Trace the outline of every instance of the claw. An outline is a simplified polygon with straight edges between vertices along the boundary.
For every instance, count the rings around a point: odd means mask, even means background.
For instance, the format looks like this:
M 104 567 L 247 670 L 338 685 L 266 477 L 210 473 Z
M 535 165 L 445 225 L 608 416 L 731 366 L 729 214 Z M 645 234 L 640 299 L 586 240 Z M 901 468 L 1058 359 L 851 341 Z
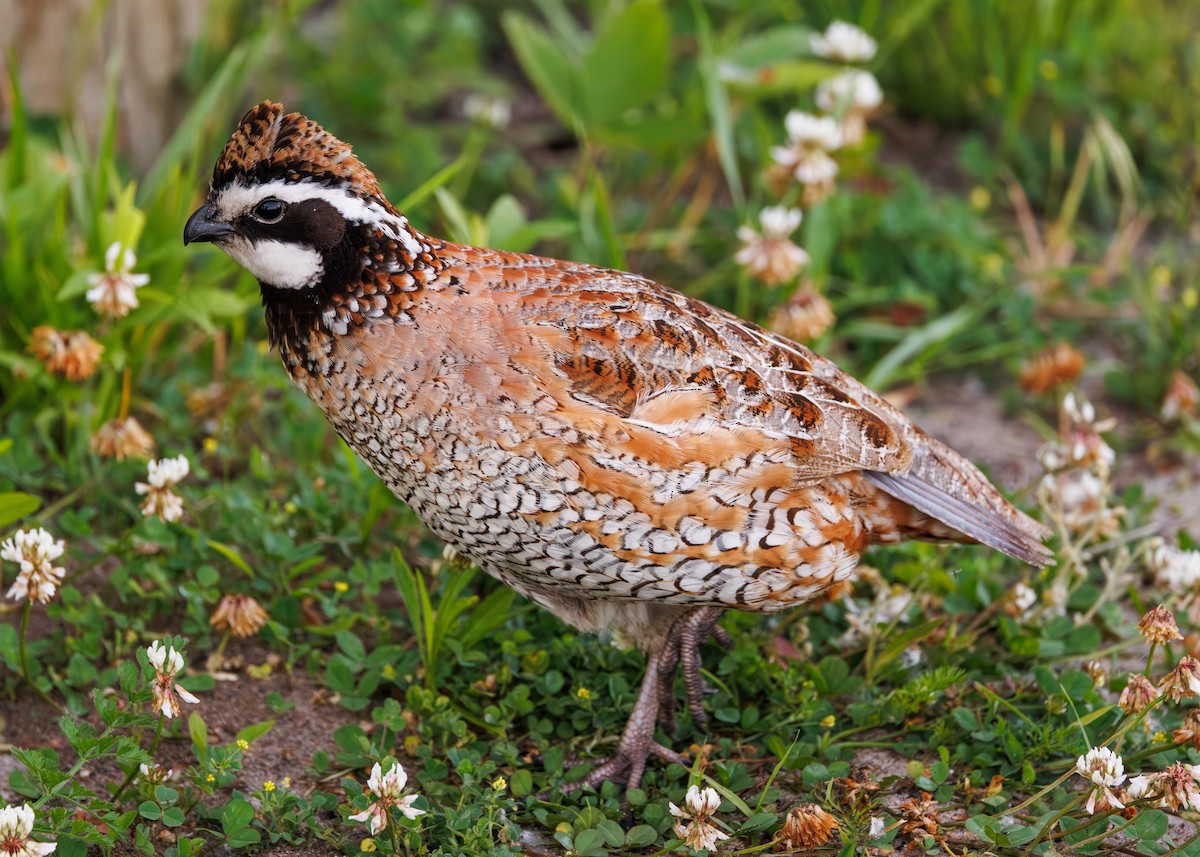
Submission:
M 597 787 L 606 782 L 624 782 L 627 789 L 637 788 L 640 784 L 648 758 L 653 755 L 669 763 L 687 763 L 680 755 L 653 740 L 659 705 L 660 681 L 660 660 L 658 654 L 652 654 L 649 658 L 637 701 L 631 713 L 614 754 L 602 762 L 579 781 L 565 785 L 564 791 L 569 792 L 589 786 Z

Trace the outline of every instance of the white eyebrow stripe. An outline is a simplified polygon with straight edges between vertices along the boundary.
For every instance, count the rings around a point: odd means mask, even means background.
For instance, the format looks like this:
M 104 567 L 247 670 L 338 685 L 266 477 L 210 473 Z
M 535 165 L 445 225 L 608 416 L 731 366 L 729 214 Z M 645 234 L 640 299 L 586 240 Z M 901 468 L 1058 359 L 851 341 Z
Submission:
M 421 247 L 411 233 L 406 217 L 400 214 L 393 214 L 373 200 L 364 200 L 343 188 L 322 186 L 311 182 L 292 182 L 276 179 L 261 185 L 246 186 L 240 177 L 217 194 L 216 200 L 219 216 L 228 221 L 248 213 L 261 201 L 270 197 L 291 203 L 320 198 L 336 209 L 350 222 L 371 225 L 379 228 L 401 243 L 414 258 L 421 253 Z

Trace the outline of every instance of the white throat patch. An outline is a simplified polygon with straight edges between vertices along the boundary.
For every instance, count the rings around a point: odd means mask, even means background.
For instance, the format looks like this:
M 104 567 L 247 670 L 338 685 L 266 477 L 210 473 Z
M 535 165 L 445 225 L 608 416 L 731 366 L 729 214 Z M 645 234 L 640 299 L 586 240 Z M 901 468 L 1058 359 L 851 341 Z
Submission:
M 324 264 L 321 255 L 314 249 L 303 244 L 289 243 L 271 239 L 252 241 L 240 236 L 234 236 L 220 242 L 219 246 L 236 261 L 263 283 L 282 289 L 301 289 L 313 287 L 319 282 L 324 272 Z

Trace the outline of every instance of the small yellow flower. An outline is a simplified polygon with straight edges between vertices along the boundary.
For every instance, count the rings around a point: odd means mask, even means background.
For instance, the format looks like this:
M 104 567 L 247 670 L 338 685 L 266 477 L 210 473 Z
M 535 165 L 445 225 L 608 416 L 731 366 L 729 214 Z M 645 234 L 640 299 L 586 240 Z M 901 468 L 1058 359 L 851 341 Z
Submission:
M 366 853 L 373 853 L 378 849 L 374 839 L 368 837 L 363 839 L 360 843 L 360 851 Z
M 581 687 L 577 689 L 576 694 L 577 697 L 582 700 L 589 700 L 591 697 L 591 693 L 589 689 L 585 687 Z
M 269 780 L 264 782 L 262 787 L 264 792 L 273 792 L 276 787 L 275 783 Z
M 990 192 L 984 187 L 980 186 L 975 186 L 970 192 L 968 197 L 971 208 L 977 212 L 981 212 L 985 210 L 989 207 L 991 200 Z
M 404 746 L 406 754 L 410 755 L 414 755 L 420 746 L 420 738 L 414 734 L 408 734 L 404 740 Z
M 256 345 L 256 350 L 260 356 L 269 354 L 271 348 L 269 340 L 261 340 Z
M 1057 79 L 1059 75 L 1059 67 L 1053 60 L 1045 59 L 1039 62 L 1038 67 L 1039 73 L 1043 79 L 1050 81 Z
M 218 443 L 216 438 L 210 436 L 203 439 L 203 451 L 207 454 L 214 454 L 218 448 Z
M 504 776 L 498 776 L 492 783 L 492 788 L 496 791 L 504 791 L 507 787 L 507 782 Z
M 821 724 L 823 728 L 832 728 L 836 723 L 836 717 L 833 715 L 829 715 L 822 719 Z
M 235 742 L 238 749 L 244 751 L 249 748 L 249 742 L 244 739 L 239 739 Z
M 1155 744 L 1166 743 L 1168 739 L 1167 733 L 1160 730 L 1153 733 L 1152 740 Z
M 1153 284 L 1161 286 L 1166 286 L 1170 284 L 1171 280 L 1171 270 L 1166 264 L 1159 264 L 1154 266 L 1151 272 L 1151 277 Z
M 216 778 L 212 773 L 208 773 L 205 778 L 206 782 L 210 783 L 214 783 Z
M 334 588 L 336 592 L 344 594 L 349 591 L 349 584 L 345 581 L 338 581 L 334 583 Z
M 1200 301 L 1200 292 L 1194 287 L 1189 286 L 1181 292 L 1181 302 L 1185 309 L 1191 310 L 1196 308 Z
M 286 514 L 290 515 L 294 515 L 298 511 L 298 507 L 296 503 L 292 501 L 287 501 L 284 506 L 284 510 Z

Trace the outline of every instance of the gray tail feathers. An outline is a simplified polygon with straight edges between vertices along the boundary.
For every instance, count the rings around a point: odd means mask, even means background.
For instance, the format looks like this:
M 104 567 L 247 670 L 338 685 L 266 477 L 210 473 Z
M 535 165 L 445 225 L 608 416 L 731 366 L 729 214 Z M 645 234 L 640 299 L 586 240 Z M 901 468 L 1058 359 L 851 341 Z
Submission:
M 1041 542 L 1051 533 L 1049 529 L 1008 503 L 975 466 L 943 445 L 934 442 L 915 457 L 908 473 L 892 474 L 864 470 L 866 478 L 885 492 L 975 540 L 1037 567 L 1053 564 L 1053 552 Z

